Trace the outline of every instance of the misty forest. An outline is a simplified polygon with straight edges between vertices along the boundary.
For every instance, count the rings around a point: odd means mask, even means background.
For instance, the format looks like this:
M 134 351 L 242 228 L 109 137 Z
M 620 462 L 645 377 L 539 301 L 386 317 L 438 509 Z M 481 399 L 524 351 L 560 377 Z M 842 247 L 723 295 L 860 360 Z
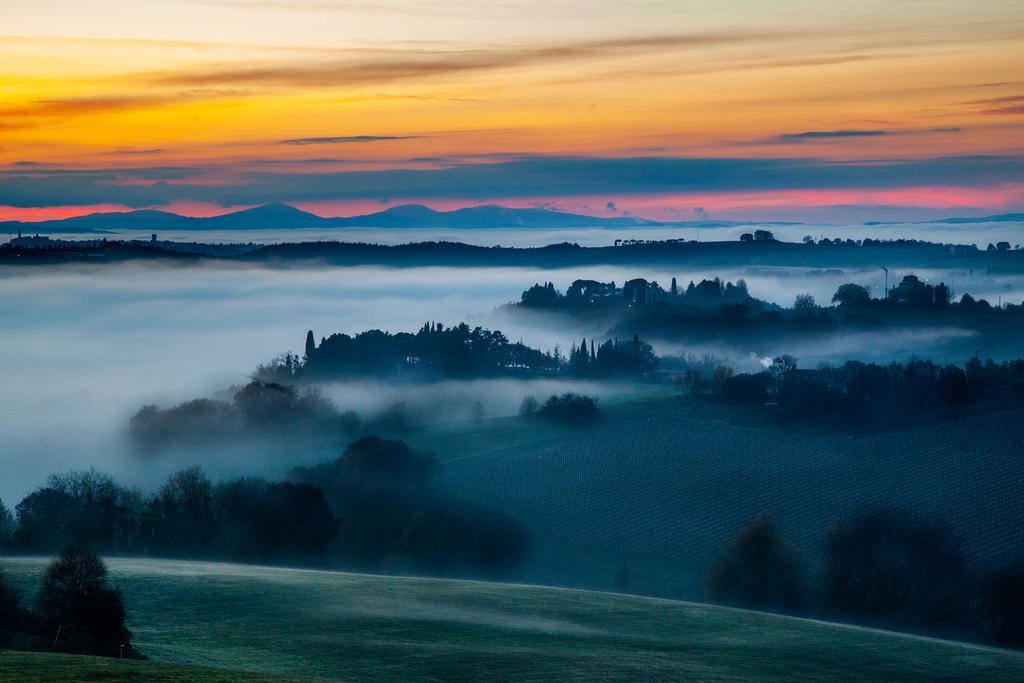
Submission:
M 838 681 L 1024 681 L 1024 4 L 999 0 L 723 2 L 380 0 L 376 2 L 252 0 L 9 0 L 0 11 L 0 669 L 0 683 L 27 681 Z

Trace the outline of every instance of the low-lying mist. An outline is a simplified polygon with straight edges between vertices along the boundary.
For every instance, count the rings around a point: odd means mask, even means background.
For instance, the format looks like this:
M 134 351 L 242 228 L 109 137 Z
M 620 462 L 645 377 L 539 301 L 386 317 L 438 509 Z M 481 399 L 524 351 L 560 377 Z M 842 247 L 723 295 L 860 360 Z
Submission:
M 496 324 L 493 311 L 535 280 L 552 274 L 512 269 L 495 270 L 350 268 L 285 270 L 229 267 L 183 268 L 128 263 L 116 266 L 0 269 L 0 319 L 4 320 L 0 361 L 0 429 L 5 435 L 0 448 L 0 499 L 11 506 L 54 471 L 95 467 L 139 486 L 157 485 L 173 468 L 190 464 L 213 465 L 203 453 L 165 464 L 128 457 L 123 433 L 130 417 L 146 403 L 167 407 L 198 396 L 213 396 L 231 386 L 245 384 L 256 366 L 287 350 L 301 350 L 305 330 L 313 328 L 318 336 L 338 331 L 355 332 L 371 328 L 411 330 L 428 320 Z M 392 387 L 375 383 L 330 385 L 324 392 L 343 409 L 367 415 L 402 399 L 428 421 L 469 419 L 473 404 L 480 400 L 486 417 L 513 413 L 524 394 L 543 396 L 565 388 L 544 383 L 534 391 L 525 382 L 447 382 L 432 388 L 423 386 Z M 550 348 L 555 343 L 567 344 L 577 335 L 523 326 L 519 330 L 501 326 L 509 336 Z M 267 465 L 252 451 L 238 454 L 231 469 Z M 604 390 L 587 386 L 586 391 L 603 396 Z M 286 472 L 293 462 L 268 475 Z
M 0 358 L 1 499 L 11 505 L 55 471 L 97 467 L 130 484 L 156 485 L 171 467 L 128 457 L 123 431 L 130 417 L 145 403 L 165 407 L 246 383 L 257 365 L 284 351 L 301 351 L 305 330 L 312 329 L 318 339 L 334 332 L 357 332 L 368 329 L 414 330 L 427 320 L 451 324 L 461 321 L 503 331 L 507 337 L 546 350 L 606 334 L 605 326 L 515 314 L 499 309 L 535 282 L 551 281 L 563 291 L 577 277 L 621 283 L 636 276 L 657 280 L 666 288 L 674 275 L 681 285 L 706 277 L 745 278 L 753 296 L 789 306 L 797 294 L 810 293 L 824 305 L 841 282 L 853 281 L 881 290 L 883 273 L 777 269 L 697 271 L 604 267 L 541 270 L 525 268 L 265 268 L 216 265 L 179 267 L 149 262 L 114 265 L 0 269 L 0 320 L 4 320 Z M 400 386 L 372 383 L 328 385 L 323 391 L 343 409 L 366 415 L 403 400 L 426 422 L 469 420 L 478 401 L 486 418 L 513 414 L 524 395 L 542 397 L 569 389 L 561 383 L 479 381 Z M 1021 299 L 1021 284 L 1009 278 L 958 272 L 929 272 L 922 276 L 951 282 L 955 290 L 995 299 Z M 835 340 L 816 349 L 788 351 L 813 358 L 854 353 L 877 354 L 903 343 L 897 336 L 878 340 Z M 683 348 L 667 340 L 652 340 L 658 353 L 712 353 L 727 360 L 751 360 L 748 349 Z M 578 390 L 603 397 L 622 388 L 589 385 Z M 236 467 L 261 461 L 254 453 L 241 453 Z M 205 454 L 196 452 L 185 458 L 209 466 Z M 924 355 L 928 339 L 914 339 L 914 348 Z

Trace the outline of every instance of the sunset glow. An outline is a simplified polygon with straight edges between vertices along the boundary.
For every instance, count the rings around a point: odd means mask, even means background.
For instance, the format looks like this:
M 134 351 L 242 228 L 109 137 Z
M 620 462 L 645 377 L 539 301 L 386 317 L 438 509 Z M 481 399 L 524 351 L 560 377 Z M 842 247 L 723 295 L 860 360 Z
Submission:
M 0 217 L 30 219 L 118 209 L 160 206 L 200 215 L 277 200 L 335 215 L 373 210 L 402 201 L 447 207 L 488 202 L 605 212 L 608 202 L 641 216 L 683 218 L 700 209 L 718 218 L 761 212 L 764 218 L 805 207 L 843 206 L 835 215 L 856 220 L 861 204 L 969 212 L 1020 210 L 1024 205 L 1024 5 L 1010 0 L 918 2 L 745 2 L 744 19 L 714 2 L 437 2 L 432 0 L 372 3 L 241 0 L 141 0 L 127 5 L 109 0 L 9 3 L 0 13 L 3 68 L 0 72 Z M 738 160 L 751 170 L 742 183 L 729 174 L 696 183 L 700 171 L 688 170 L 671 183 L 648 183 L 661 159 Z M 755 179 L 759 160 L 807 162 L 806 172 L 761 185 Z M 498 181 L 486 197 L 452 176 L 455 170 L 487 164 Z M 596 178 L 588 161 L 632 160 L 629 171 Z M 902 166 L 871 181 L 860 172 L 864 163 Z M 541 193 L 520 178 L 549 177 L 555 189 Z M 837 170 L 824 186 L 814 180 L 818 167 Z M 394 169 L 420 171 L 413 183 Z M 579 172 L 564 173 L 567 158 Z

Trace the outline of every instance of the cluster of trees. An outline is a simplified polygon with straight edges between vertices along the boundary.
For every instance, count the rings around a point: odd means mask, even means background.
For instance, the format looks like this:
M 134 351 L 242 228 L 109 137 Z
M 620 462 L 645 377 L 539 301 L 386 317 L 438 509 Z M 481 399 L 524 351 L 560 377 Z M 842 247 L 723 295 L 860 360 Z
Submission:
M 23 605 L 20 594 L 0 576 L 0 646 L 26 650 L 39 650 L 100 656 L 142 658 L 130 643 L 131 635 L 126 626 L 126 613 L 119 590 L 109 587 L 106 566 L 95 553 L 69 546 L 49 565 L 44 575 L 32 609 Z
M 618 339 L 609 339 L 597 346 L 592 338 L 588 349 L 587 340 L 583 339 L 579 347 L 571 347 L 567 361 L 569 374 L 580 377 L 602 377 L 631 376 L 638 377 L 647 375 L 657 369 L 659 361 L 651 346 L 634 335 L 631 341 L 620 343 Z
M 596 423 L 600 418 L 601 414 L 597 404 L 597 399 L 589 396 L 569 392 L 561 395 L 553 395 L 541 405 L 532 397 L 528 396 L 524 398 L 520 406 L 519 412 L 522 417 L 539 417 L 554 422 L 570 425 L 586 425 Z
M 254 476 L 212 483 L 197 466 L 173 474 L 154 495 L 146 497 L 135 489 L 118 485 L 108 476 L 93 470 L 51 476 L 46 485 L 29 494 L 16 507 L 15 519 L 0 505 L 0 543 L 16 552 L 53 552 L 73 542 L 99 551 L 128 554 L 386 570 L 396 567 L 433 573 L 456 571 L 499 572 L 520 562 L 529 542 L 524 531 L 515 523 L 493 511 L 461 501 L 443 489 L 429 485 L 435 462 L 431 456 L 410 450 L 403 442 L 366 437 L 352 443 L 338 459 L 317 467 L 296 470 L 287 481 L 271 482 Z
M 515 306 L 526 309 L 576 312 L 618 309 L 633 310 L 637 307 L 659 302 L 678 307 L 716 307 L 733 304 L 747 304 L 755 301 L 749 294 L 745 281 L 741 279 L 733 283 L 716 278 L 696 283 L 692 280 L 683 290 L 673 277 L 668 291 L 656 281 L 649 281 L 643 278 L 635 278 L 618 287 L 615 282 L 603 282 L 585 279 L 575 280 L 563 295 L 550 281 L 543 284 L 537 283 L 522 293 L 520 300 Z
M 1024 560 L 995 570 L 973 570 L 967 563 L 957 541 L 944 527 L 906 515 L 872 511 L 827 528 L 816 575 L 811 576 L 797 550 L 788 543 L 770 516 L 763 516 L 746 525 L 709 565 L 706 577 L 707 596 L 714 602 L 765 610 L 820 615 L 827 618 L 889 628 L 987 640 L 1004 646 L 1024 647 Z
M 295 482 L 270 482 L 257 478 L 241 478 L 213 484 L 197 466 L 174 473 L 154 495 L 146 497 L 139 490 L 117 484 L 110 476 L 93 470 L 52 475 L 46 485 L 30 493 L 16 507 L 16 520 L 7 544 L 10 549 L 23 552 L 53 552 L 72 543 L 105 552 L 164 556 L 217 558 L 244 561 L 270 561 L 292 563 L 312 563 L 323 560 L 326 544 L 337 535 L 338 523 L 318 488 Z
M 511 343 L 501 332 L 461 324 L 447 328 L 442 323 L 426 323 L 415 333 L 393 333 L 377 330 L 366 331 L 356 335 L 334 334 L 315 343 L 312 331 L 307 332 L 304 359 L 288 355 L 268 366 L 261 367 L 258 372 L 259 377 L 279 381 L 293 381 L 296 377 L 315 380 L 354 377 L 425 379 L 438 378 L 465 378 L 554 373 L 559 370 L 559 361 L 552 355 L 527 346 L 520 342 Z
M 528 548 L 529 538 L 521 525 L 499 512 L 455 498 L 449 492 L 431 484 L 438 463 L 431 455 L 415 451 L 402 441 L 369 436 L 350 443 L 342 456 L 331 462 L 293 471 L 291 479 L 323 489 L 332 508 L 345 520 L 338 540 L 339 552 L 352 567 L 382 571 L 411 570 L 441 574 L 470 571 L 490 574 L 501 573 L 519 564 Z
M 728 367 L 720 366 L 710 373 L 698 370 L 687 371 L 680 380 L 685 390 L 694 395 L 712 396 L 735 404 L 775 404 L 778 417 L 800 421 L 827 421 L 838 425 L 854 426 L 869 421 L 875 426 L 890 422 L 904 424 L 909 419 L 936 416 L 953 411 L 960 413 L 966 408 L 979 411 L 1008 409 L 1024 404 L 1024 361 L 1017 360 L 1000 363 L 973 358 L 962 367 L 919 360 L 881 365 L 850 361 L 840 366 L 808 370 L 798 369 L 796 360 L 790 356 L 780 356 L 763 372 L 734 374 Z
M 142 407 L 130 420 L 129 433 L 136 444 L 149 452 L 190 441 L 206 444 L 219 441 L 236 441 L 240 438 L 273 436 L 303 442 L 314 436 L 335 440 L 355 433 L 360 427 L 360 417 L 353 412 L 340 412 L 334 404 L 313 388 L 298 389 L 292 385 L 268 381 L 254 380 L 244 386 L 234 389 L 230 400 L 199 398 L 163 410 L 153 404 Z
M 425 323 L 417 333 L 394 333 L 372 330 L 355 335 L 335 334 L 325 338 L 317 345 L 312 331 L 308 331 L 303 358 L 288 353 L 257 369 L 255 376 L 268 385 L 285 386 L 295 382 L 355 378 L 426 380 L 443 378 L 464 379 L 484 377 L 581 375 L 602 376 L 642 375 L 656 368 L 657 360 L 650 346 L 634 335 L 631 343 L 608 339 L 598 347 L 592 339 L 589 349 L 585 340 L 580 348 L 573 346 L 567 358 L 558 346 L 549 352 L 534 349 L 520 342 L 511 343 L 501 332 L 469 327 L 465 322 L 451 328 L 439 323 Z

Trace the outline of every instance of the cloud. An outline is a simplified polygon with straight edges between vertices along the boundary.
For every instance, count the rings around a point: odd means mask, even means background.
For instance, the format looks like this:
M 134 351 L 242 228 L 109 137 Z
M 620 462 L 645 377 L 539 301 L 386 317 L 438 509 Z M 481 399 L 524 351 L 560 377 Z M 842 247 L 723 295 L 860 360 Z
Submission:
M 779 139 L 789 140 L 824 139 L 858 137 L 867 137 L 882 136 L 890 134 L 883 130 L 834 130 L 832 131 L 811 131 L 796 133 L 784 134 L 779 136 Z
M 244 95 L 247 93 L 235 90 L 203 88 L 179 92 L 128 95 L 102 95 L 70 98 L 38 100 L 25 104 L 0 108 L 0 119 L 7 119 L 0 127 L 17 128 L 27 128 L 56 119 L 63 119 L 92 114 L 124 111 L 171 106 L 205 100 Z
M 298 146 L 363 143 L 382 141 L 414 139 L 422 136 L 409 135 L 403 136 L 355 135 L 357 136 L 315 137 L 298 138 L 282 140 L 275 144 Z
M 158 155 L 167 151 L 162 148 L 141 149 L 119 148 L 118 149 L 108 152 L 108 154 L 117 155 L 136 155 L 143 156 Z
M 504 198 L 534 198 L 589 195 L 675 194 L 705 192 L 776 191 L 795 189 L 896 188 L 919 186 L 986 186 L 1024 181 L 1024 155 L 947 157 L 910 160 L 885 160 L 840 162 L 813 158 L 536 157 L 488 163 L 472 163 L 433 168 L 291 173 L 250 171 L 232 184 L 204 182 L 201 167 L 162 167 L 103 171 L 12 169 L 0 174 L 0 205 L 27 207 L 109 204 L 144 206 L 180 201 L 204 201 L 226 206 L 284 201 L 288 202 L 394 198 L 447 199 L 494 201 Z M 161 179 L 147 186 L 138 179 Z
M 542 46 L 508 47 L 437 51 L 391 51 L 342 60 L 308 61 L 242 66 L 205 67 L 201 70 L 143 75 L 143 79 L 154 85 L 179 87 L 228 86 L 317 87 L 373 85 L 413 80 L 426 80 L 467 73 L 520 68 L 560 62 L 661 53 L 690 48 L 704 48 L 777 39 L 784 35 L 777 33 L 731 32 L 709 32 L 705 33 L 652 35 L 577 42 Z
M 917 129 L 851 129 L 807 131 L 794 133 L 787 133 L 755 142 L 755 144 L 767 143 L 772 144 L 797 144 L 805 142 L 811 142 L 848 139 L 853 138 L 862 138 L 957 133 L 962 132 L 960 127 L 940 127 L 939 128 Z
M 974 107 L 978 113 L 990 115 L 1011 115 L 1024 114 L 1024 95 L 1013 95 L 1002 97 L 974 100 L 963 103 L 965 104 Z

